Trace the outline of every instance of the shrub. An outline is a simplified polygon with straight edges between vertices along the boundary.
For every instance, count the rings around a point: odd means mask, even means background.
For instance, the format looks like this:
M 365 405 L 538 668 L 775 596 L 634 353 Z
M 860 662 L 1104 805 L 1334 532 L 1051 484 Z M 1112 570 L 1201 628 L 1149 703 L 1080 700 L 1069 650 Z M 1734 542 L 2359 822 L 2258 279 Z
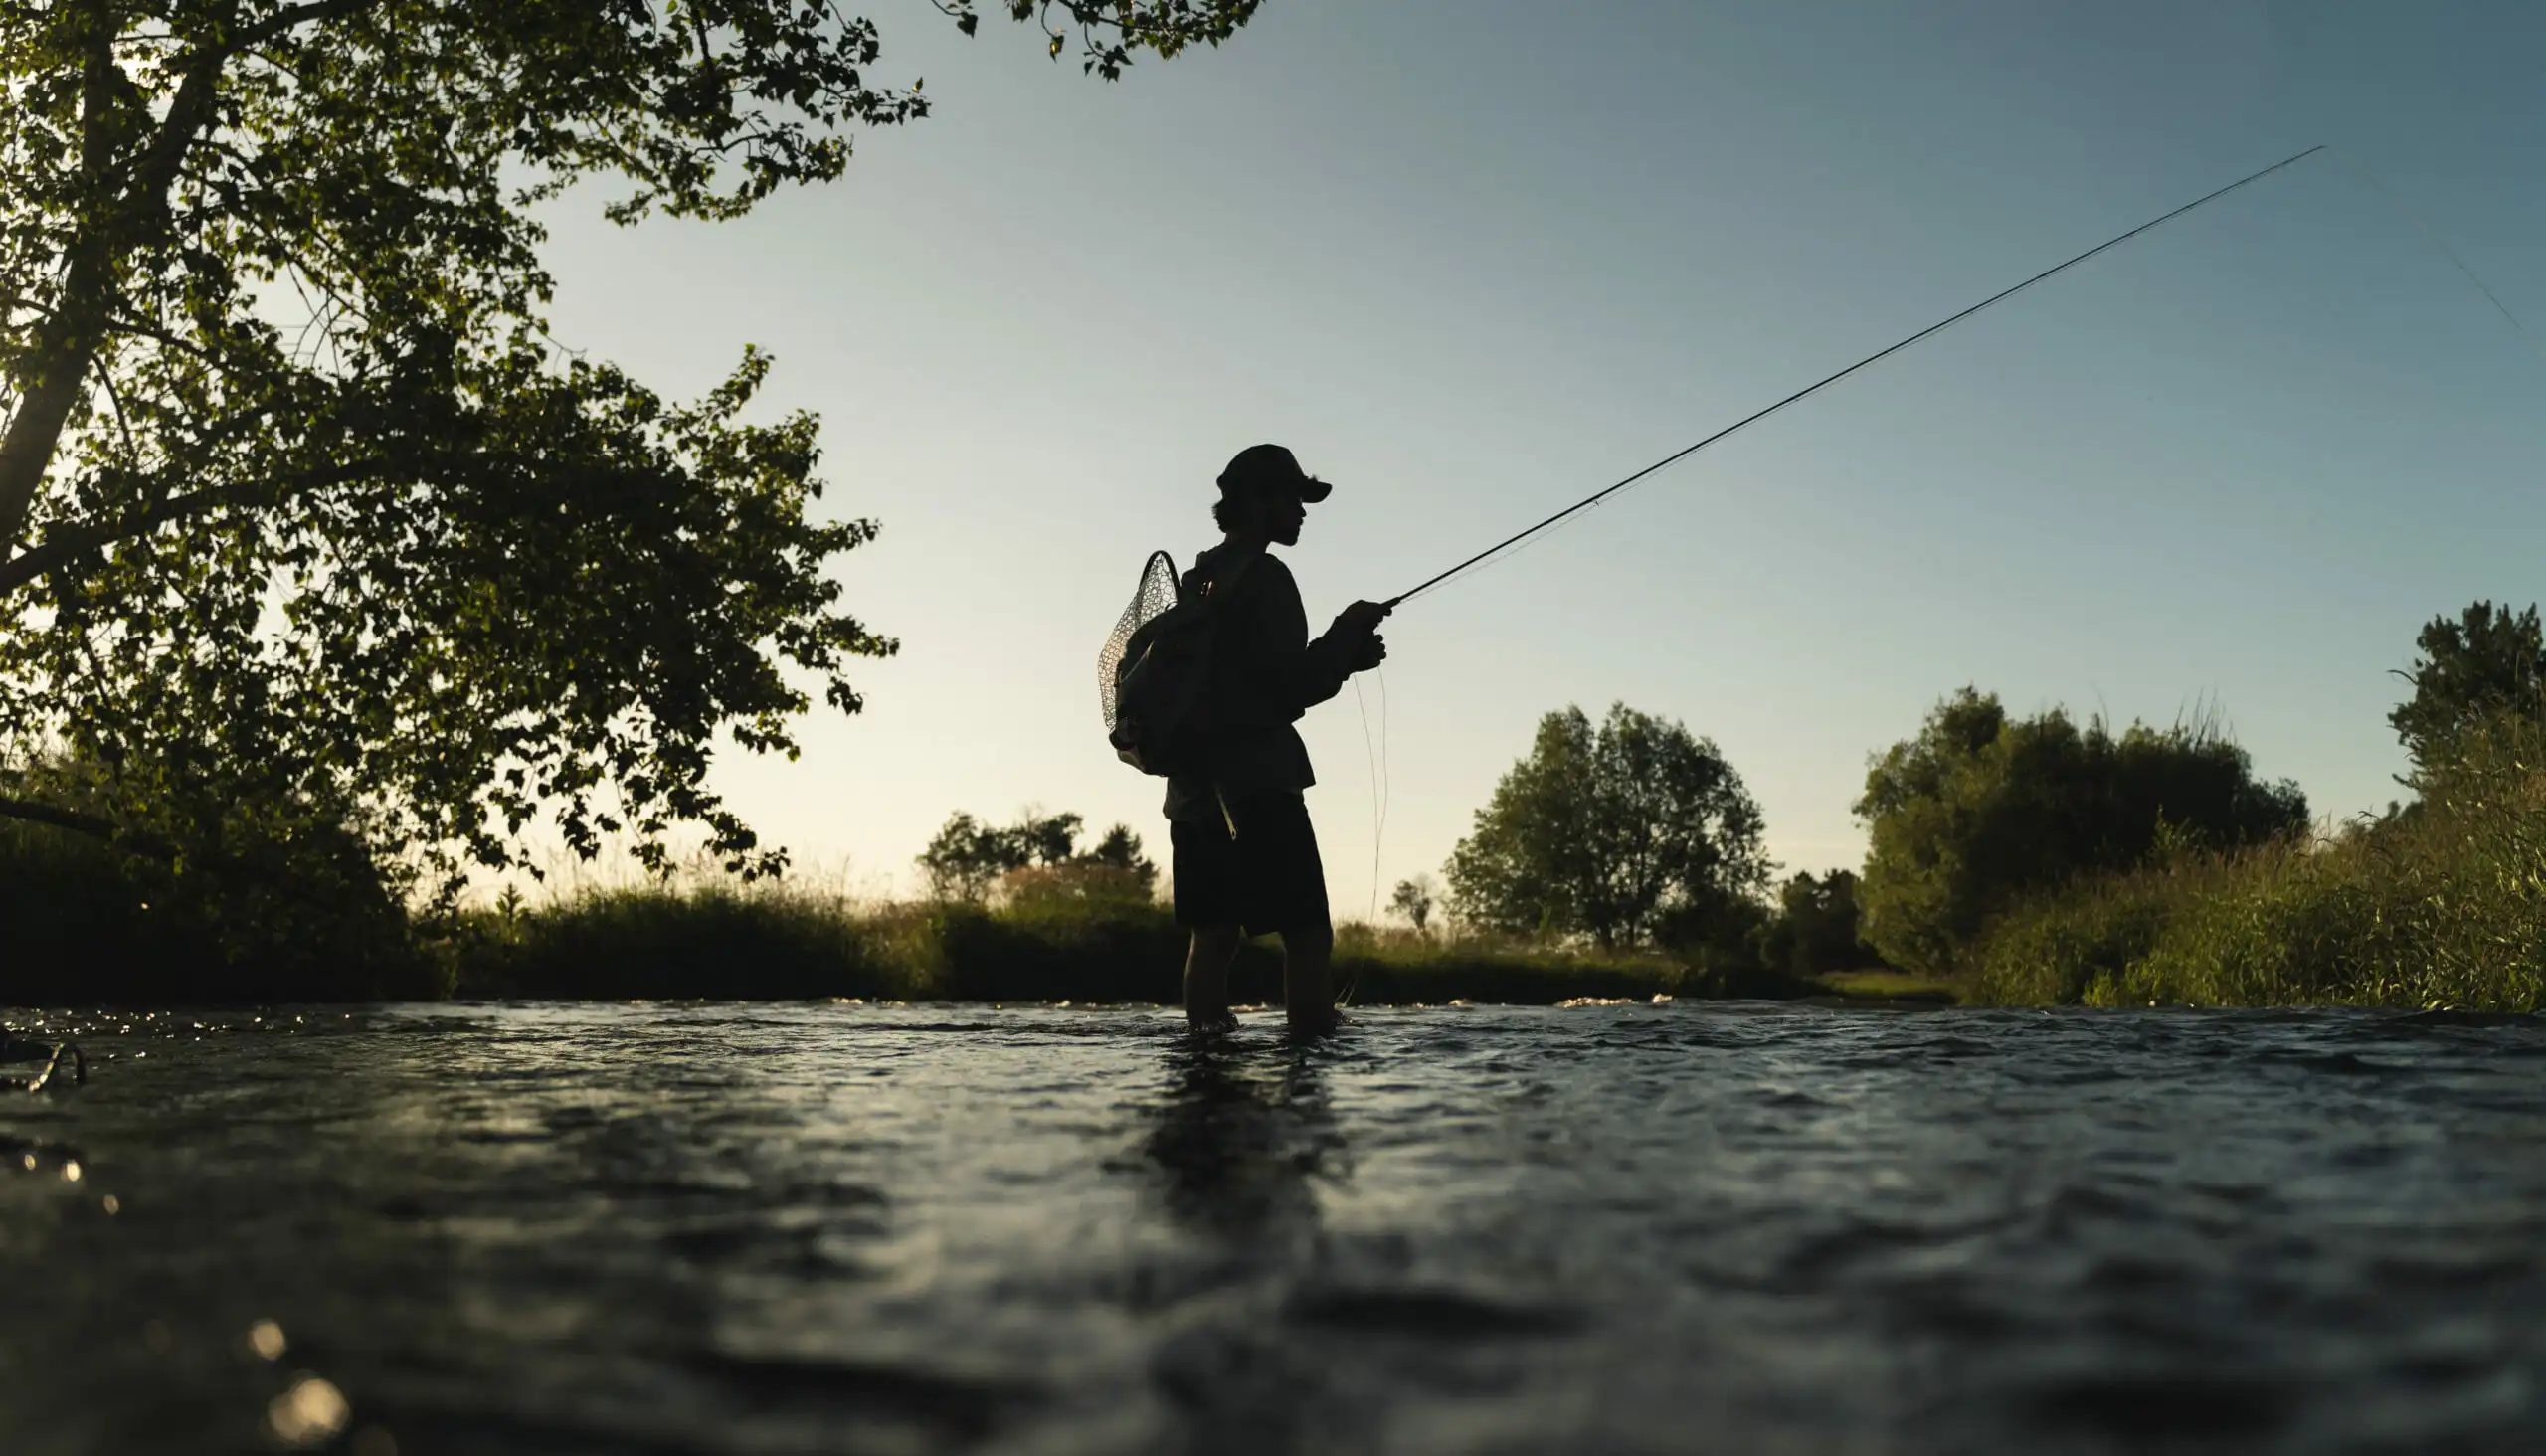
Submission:
M 1978 955 L 1975 995 L 1999 1002 L 2269 1004 L 2330 1002 L 2514 1011 L 2537 1010 L 2546 964 L 2546 729 L 2529 716 L 2503 715 L 2456 738 L 2446 757 L 2425 767 L 2426 797 L 2415 810 L 2308 843 L 2282 842 L 2234 851 L 2180 849 L 2137 871 L 2084 880 L 2027 904 L 1993 922 Z
M 2011 719 L 1996 697 L 1966 688 L 1936 705 L 1916 737 L 1895 745 L 1872 764 L 1856 812 L 1868 824 L 1870 845 L 1857 902 L 1864 908 L 1864 937 L 1892 963 L 1934 976 L 1961 969 L 1991 922 L 2027 900 L 2086 876 L 2128 871 L 2157 851 L 2189 844 L 2227 850 L 2304 832 L 2308 819 L 2304 798 L 2293 784 L 2257 782 L 2247 755 L 2207 719 L 2160 730 L 2136 723 L 2116 736 L 2095 720 L 2082 727 L 2057 709 L 2030 719 Z

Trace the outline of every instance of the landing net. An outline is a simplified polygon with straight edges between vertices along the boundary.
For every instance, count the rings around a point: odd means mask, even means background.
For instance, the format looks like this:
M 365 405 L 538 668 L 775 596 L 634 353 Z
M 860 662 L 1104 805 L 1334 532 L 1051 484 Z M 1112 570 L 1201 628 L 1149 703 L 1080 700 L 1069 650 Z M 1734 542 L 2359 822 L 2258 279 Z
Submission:
M 1142 627 L 1178 603 L 1180 591 L 1174 560 L 1167 552 L 1154 552 L 1145 563 L 1137 590 L 1100 651 L 1097 667 L 1101 711 L 1109 733 L 1115 726 L 1118 714 L 1118 672 L 1132 636 Z

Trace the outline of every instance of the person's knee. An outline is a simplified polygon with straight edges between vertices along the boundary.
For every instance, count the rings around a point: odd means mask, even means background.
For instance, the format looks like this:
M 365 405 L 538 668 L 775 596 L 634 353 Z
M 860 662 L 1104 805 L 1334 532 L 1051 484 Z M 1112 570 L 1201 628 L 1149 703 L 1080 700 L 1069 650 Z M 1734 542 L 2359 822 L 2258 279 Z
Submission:
M 1334 944 L 1334 934 L 1330 923 L 1321 921 L 1314 924 L 1285 929 L 1281 935 L 1287 953 L 1331 956 Z
M 1234 926 L 1195 927 L 1191 931 L 1190 958 L 1197 963 L 1225 962 L 1234 958 L 1240 941 L 1240 930 Z

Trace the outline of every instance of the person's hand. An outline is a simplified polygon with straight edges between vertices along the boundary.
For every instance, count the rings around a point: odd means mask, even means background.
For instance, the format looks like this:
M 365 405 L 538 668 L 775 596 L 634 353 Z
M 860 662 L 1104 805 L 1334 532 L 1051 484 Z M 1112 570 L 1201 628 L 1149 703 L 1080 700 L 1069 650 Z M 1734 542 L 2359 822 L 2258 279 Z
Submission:
M 1386 647 L 1382 637 L 1374 632 L 1362 641 L 1353 659 L 1353 670 L 1357 672 L 1368 670 L 1379 666 L 1386 656 Z
M 1366 601 L 1357 601 L 1340 613 L 1335 622 L 1336 629 L 1351 635 L 1370 634 L 1389 614 L 1392 608 L 1388 604 Z

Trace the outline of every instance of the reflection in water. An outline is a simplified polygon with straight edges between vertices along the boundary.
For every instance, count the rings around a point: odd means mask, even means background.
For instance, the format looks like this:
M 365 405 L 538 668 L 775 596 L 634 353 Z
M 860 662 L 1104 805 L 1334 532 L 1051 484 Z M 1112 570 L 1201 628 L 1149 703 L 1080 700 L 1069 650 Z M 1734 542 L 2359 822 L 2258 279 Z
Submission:
M 1143 1143 L 1169 1222 L 1204 1245 L 1200 1264 L 1182 1279 L 1181 1310 L 1166 1321 L 1177 1332 L 1161 1340 L 1150 1361 L 1150 1382 L 1173 1414 L 1164 1447 L 1218 1456 L 1250 1456 L 1318 1449 L 1315 1420 L 1335 1402 L 1331 1352 L 1287 1336 L 1284 1315 L 1302 1280 L 1315 1281 L 1325 1264 L 1318 1185 L 1340 1186 L 1348 1171 L 1344 1140 L 1334 1118 L 1322 1072 L 1304 1049 L 1248 1049 L 1225 1038 L 1189 1041 L 1169 1054 L 1167 1093 L 1143 1113 L 1151 1123 Z
M 1308 1052 L 1290 1048 L 1252 1054 L 1226 1038 L 1206 1038 L 1179 1047 L 1169 1058 L 1171 1085 L 1144 1147 L 1165 1178 L 1165 1207 L 1171 1218 L 1183 1228 L 1229 1240 L 1314 1239 L 1319 1212 L 1313 1179 L 1340 1183 L 1348 1172 L 1345 1144 L 1332 1112 L 1322 1074 Z

